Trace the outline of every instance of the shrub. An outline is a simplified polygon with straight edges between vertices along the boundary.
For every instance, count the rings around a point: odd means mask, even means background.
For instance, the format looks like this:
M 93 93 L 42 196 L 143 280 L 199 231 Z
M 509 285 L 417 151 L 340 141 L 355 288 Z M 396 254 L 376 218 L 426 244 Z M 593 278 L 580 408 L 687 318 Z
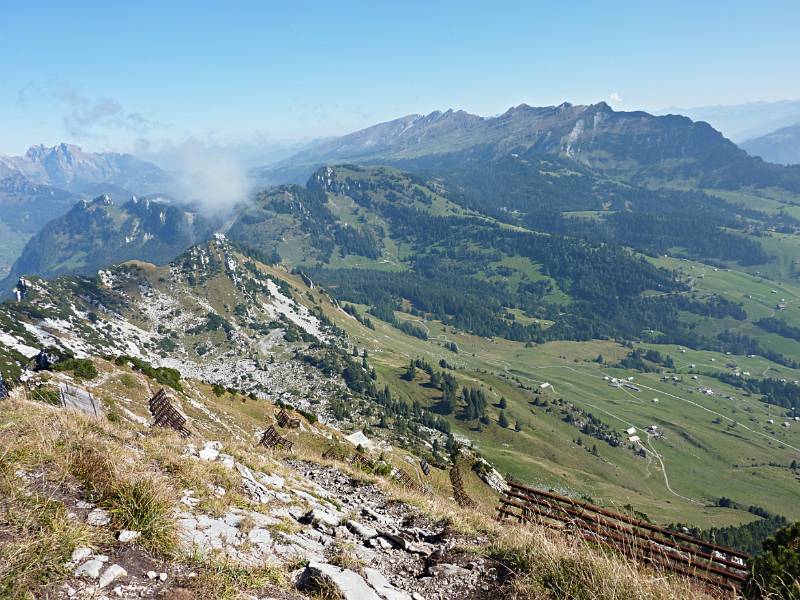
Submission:
M 77 379 L 90 380 L 96 378 L 98 375 L 98 371 L 90 359 L 78 359 L 72 358 L 59 361 L 54 366 L 54 370 L 59 371 L 71 371 Z
M 180 372 L 175 369 L 164 367 L 154 367 L 144 360 L 126 355 L 120 355 L 114 361 L 116 365 L 121 366 L 127 363 L 131 363 L 135 369 L 161 384 L 171 387 L 177 391 L 182 391 L 182 386 L 180 382 Z
M 795 600 L 800 599 L 800 521 L 777 532 L 774 537 L 767 539 L 763 544 L 763 551 L 753 559 L 751 566 L 751 575 L 746 586 L 746 597 L 752 599 L 770 598 L 790 599 Z

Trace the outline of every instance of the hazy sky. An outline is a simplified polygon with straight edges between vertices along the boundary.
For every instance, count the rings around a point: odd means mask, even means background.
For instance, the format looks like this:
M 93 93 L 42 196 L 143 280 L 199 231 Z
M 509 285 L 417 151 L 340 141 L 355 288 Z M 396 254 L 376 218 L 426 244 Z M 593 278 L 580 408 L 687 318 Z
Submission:
M 800 98 L 800 1 L 718 1 L 470 2 L 345 2 L 188 2 L 169 1 L 105 2 L 9 2 L 0 17 L 0 153 L 21 153 L 32 143 L 70 141 L 91 149 L 127 149 L 189 137 L 220 141 L 262 139 L 280 141 L 340 134 L 398 116 L 454 107 L 489 116 L 522 102 L 535 105 L 608 101 L 617 109 L 657 108 Z

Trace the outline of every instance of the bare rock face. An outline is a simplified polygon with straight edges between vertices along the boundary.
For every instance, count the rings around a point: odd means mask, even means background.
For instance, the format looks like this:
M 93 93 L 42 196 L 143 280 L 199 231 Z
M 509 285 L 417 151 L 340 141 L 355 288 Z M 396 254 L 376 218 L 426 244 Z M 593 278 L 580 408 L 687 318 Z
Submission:
M 298 587 L 303 590 L 314 591 L 320 590 L 327 586 L 333 586 L 340 595 L 346 600 L 383 600 L 357 572 L 325 563 L 314 562 L 309 564 L 301 575 L 298 581 Z

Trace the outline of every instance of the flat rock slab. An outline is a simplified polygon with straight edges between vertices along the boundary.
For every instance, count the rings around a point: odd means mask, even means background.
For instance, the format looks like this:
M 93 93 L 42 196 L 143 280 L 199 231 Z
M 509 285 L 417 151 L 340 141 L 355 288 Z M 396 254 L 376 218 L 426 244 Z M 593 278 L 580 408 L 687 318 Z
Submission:
M 325 581 L 333 585 L 342 597 L 346 600 L 384 600 L 359 574 L 351 570 L 340 568 L 326 563 L 312 562 L 306 568 L 302 574 L 298 583 L 299 588 L 312 590 L 318 588 L 320 581 Z
M 375 529 L 369 526 L 353 520 L 348 520 L 346 524 L 347 528 L 354 533 L 358 535 L 364 539 L 370 539 L 374 538 L 378 536 L 378 531 Z
M 372 586 L 379 596 L 385 600 L 412 600 L 411 595 L 404 591 L 398 589 L 392 586 L 381 572 L 371 568 L 365 568 L 364 572 L 367 582 Z

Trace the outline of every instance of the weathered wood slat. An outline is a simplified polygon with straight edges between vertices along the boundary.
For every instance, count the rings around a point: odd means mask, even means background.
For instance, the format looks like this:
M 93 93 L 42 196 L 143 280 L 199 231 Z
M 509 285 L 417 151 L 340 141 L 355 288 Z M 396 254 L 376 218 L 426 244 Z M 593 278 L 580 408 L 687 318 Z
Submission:
M 509 487 L 498 505 L 498 519 L 514 518 L 521 522 L 530 522 L 562 530 L 566 528 L 583 539 L 610 546 L 632 558 L 724 588 L 740 587 L 747 578 L 747 568 L 745 562 L 750 556 L 746 553 L 648 523 L 622 513 L 617 513 L 590 503 L 531 488 L 515 482 L 509 482 Z
M 269 448 L 277 448 L 281 447 L 291 452 L 293 448 L 293 442 L 285 438 L 279 434 L 273 425 L 270 425 L 264 432 L 260 441 L 259 445 Z
M 281 409 L 276 417 L 276 421 L 279 426 L 283 428 L 291 428 L 296 429 L 300 427 L 300 420 L 297 418 L 293 418 L 286 412 L 284 408 Z
M 186 422 L 186 418 L 171 404 L 164 389 L 160 388 L 149 400 L 149 407 L 151 414 L 154 418 L 153 426 L 166 427 L 174 429 L 179 432 L 182 436 L 187 438 L 191 436 L 191 431 L 185 426 Z
M 453 488 L 454 498 L 457 504 L 463 508 L 472 508 L 476 507 L 475 501 L 471 499 L 464 489 L 460 467 L 455 463 L 450 472 L 451 483 Z

